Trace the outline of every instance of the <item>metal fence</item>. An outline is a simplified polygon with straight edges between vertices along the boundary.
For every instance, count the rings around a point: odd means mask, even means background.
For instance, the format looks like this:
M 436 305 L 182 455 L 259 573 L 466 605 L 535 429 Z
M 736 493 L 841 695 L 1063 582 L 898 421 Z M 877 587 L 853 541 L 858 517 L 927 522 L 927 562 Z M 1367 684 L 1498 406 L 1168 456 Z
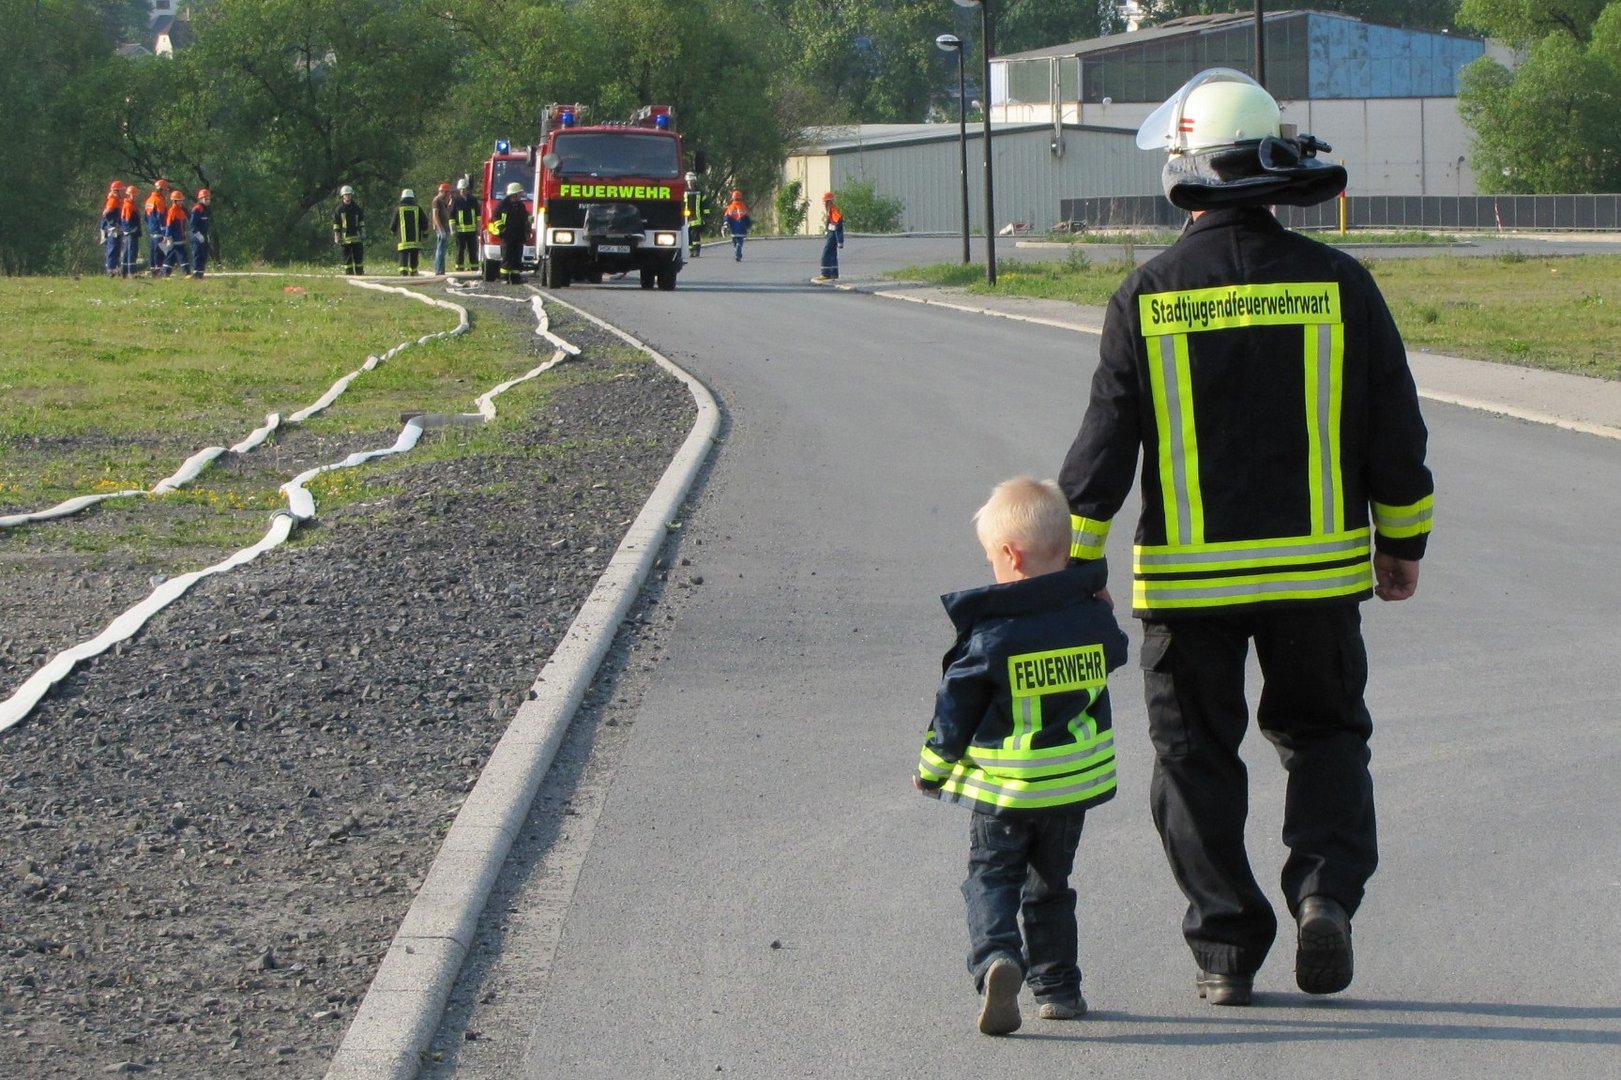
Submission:
M 1621 228 L 1621 194 L 1585 195 L 1411 196 L 1351 196 L 1346 199 L 1347 223 L 1352 228 L 1552 230 L 1604 230 Z M 1159 195 L 1061 199 L 1060 221 L 1085 223 L 1087 228 L 1157 227 L 1178 229 L 1187 216 Z M 1338 228 L 1340 209 L 1336 199 L 1311 207 L 1275 207 L 1278 218 L 1293 228 Z

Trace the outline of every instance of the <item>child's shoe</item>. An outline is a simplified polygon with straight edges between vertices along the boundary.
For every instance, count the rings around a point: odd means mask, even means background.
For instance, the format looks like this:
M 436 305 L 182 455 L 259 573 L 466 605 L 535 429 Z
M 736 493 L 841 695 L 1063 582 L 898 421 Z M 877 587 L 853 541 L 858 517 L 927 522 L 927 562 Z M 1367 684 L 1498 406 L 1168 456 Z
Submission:
M 1038 1015 L 1041 1020 L 1064 1020 L 1077 1019 L 1085 1016 L 1088 1007 L 1083 995 L 1077 993 L 1073 999 L 1051 999 L 1038 1002 Z
M 980 1012 L 978 1018 L 978 1030 L 985 1035 L 1006 1035 L 1015 1032 L 1021 1025 L 1018 996 L 1023 980 L 1023 973 L 1017 962 L 1006 956 L 998 956 L 986 970 Z

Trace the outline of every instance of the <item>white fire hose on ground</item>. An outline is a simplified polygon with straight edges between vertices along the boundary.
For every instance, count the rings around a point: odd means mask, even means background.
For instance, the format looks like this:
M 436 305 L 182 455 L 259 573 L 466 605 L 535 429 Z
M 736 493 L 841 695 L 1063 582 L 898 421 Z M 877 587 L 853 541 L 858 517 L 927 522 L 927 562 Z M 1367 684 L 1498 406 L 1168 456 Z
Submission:
M 162 581 L 147 597 L 115 618 L 99 635 L 57 654 L 0 704 L 0 732 L 25 718 L 45 695 L 81 663 L 134 636 L 158 613 L 204 578 L 242 566 L 285 542 L 298 525 L 315 517 L 315 500 L 304 485 L 321 473 L 354 467 L 378 458 L 407 452 L 416 446 L 425 430 L 448 425 L 485 423 L 495 418 L 494 398 L 514 386 L 534 378 L 580 352 L 578 348 L 551 333 L 540 296 L 528 302 L 537 316 L 537 334 L 554 344 L 554 352 L 547 361 L 477 397 L 478 412 L 465 414 L 422 414 L 408 419 L 391 447 L 354 453 L 341 460 L 307 470 L 279 487 L 289 506 L 276 512 L 263 539 L 212 566 Z M 413 344 L 422 344 L 436 337 L 465 333 L 469 326 L 467 309 L 404 289 L 356 281 L 357 286 L 395 292 L 459 312 L 457 328 L 397 345 L 381 356 L 369 356 L 364 367 L 341 378 L 318 402 L 288 418 L 297 423 L 330 405 L 356 376 Z M 193 479 L 224 448 L 212 448 L 193 456 L 177 473 L 154 487 L 151 491 L 171 490 Z M 254 433 L 262 441 L 276 425 L 272 422 Z M 93 496 L 76 509 L 110 496 Z M 56 507 L 47 516 L 63 516 Z

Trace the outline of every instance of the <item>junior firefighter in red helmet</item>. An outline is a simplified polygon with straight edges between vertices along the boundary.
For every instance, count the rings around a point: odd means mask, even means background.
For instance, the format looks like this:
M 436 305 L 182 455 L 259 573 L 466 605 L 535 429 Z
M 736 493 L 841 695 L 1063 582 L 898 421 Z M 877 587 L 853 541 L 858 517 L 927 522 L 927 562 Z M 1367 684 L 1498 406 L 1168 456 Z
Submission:
M 836 204 L 832 191 L 823 195 L 825 241 L 822 254 L 820 272 L 813 280 L 820 281 L 834 281 L 839 277 L 838 252 L 844 245 L 844 216 Z

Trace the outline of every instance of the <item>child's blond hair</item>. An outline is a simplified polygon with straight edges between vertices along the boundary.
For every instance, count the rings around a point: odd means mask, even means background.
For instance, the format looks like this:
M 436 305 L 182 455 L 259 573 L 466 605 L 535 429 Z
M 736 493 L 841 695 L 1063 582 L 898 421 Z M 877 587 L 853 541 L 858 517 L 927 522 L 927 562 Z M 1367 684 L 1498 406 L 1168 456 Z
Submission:
M 988 547 L 998 543 L 1010 543 L 1029 555 L 1044 558 L 1067 556 L 1071 543 L 1071 522 L 1067 500 L 1055 482 L 1021 475 L 998 484 L 985 504 L 973 516 L 979 540 Z

